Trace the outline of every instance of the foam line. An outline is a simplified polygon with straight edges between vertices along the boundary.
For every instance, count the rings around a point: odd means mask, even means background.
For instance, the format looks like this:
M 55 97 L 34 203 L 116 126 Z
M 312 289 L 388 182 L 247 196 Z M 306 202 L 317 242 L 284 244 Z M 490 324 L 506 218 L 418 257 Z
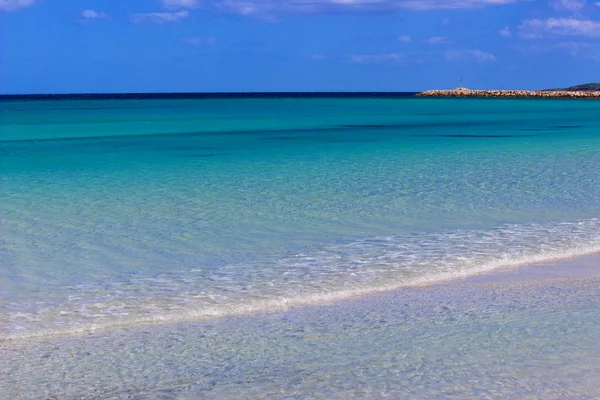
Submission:
M 558 251 L 546 251 L 515 258 L 505 255 L 498 259 L 467 270 L 425 275 L 408 280 L 395 282 L 385 285 L 359 287 L 325 293 L 313 293 L 267 300 L 250 301 L 245 303 L 226 306 L 211 307 L 200 310 L 189 309 L 182 312 L 164 314 L 118 321 L 108 321 L 98 324 L 78 325 L 34 331 L 13 332 L 0 336 L 0 341 L 7 341 L 49 337 L 59 335 L 72 335 L 97 331 L 137 325 L 194 321 L 249 314 L 260 312 L 282 310 L 296 306 L 302 306 L 342 300 L 350 298 L 409 287 L 421 286 L 443 281 L 465 278 L 471 276 L 501 269 L 512 268 L 535 263 L 547 262 L 600 253 L 600 240 L 591 244 Z

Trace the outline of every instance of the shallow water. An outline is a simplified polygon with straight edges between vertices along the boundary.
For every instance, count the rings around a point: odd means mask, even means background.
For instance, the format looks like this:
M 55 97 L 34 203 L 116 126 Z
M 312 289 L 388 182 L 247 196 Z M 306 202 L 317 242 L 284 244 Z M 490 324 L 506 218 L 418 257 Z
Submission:
M 399 99 L 260 99 L 9 101 L 2 103 L 2 254 L 0 313 L 0 338 L 13 339 L 151 322 L 169 322 L 238 314 L 338 298 L 467 275 L 497 268 L 588 253 L 600 250 L 600 102 L 571 100 Z
M 595 278 L 518 282 L 499 284 L 460 284 L 406 289 L 328 305 L 293 308 L 285 312 L 262 313 L 201 323 L 155 325 L 72 337 L 58 337 L 0 344 L 5 371 L 0 378 L 0 390 L 10 398 L 101 399 L 106 398 L 161 399 L 346 399 L 350 398 L 395 399 L 514 399 L 597 399 L 600 395 L 597 378 L 600 373 L 600 290 L 600 276 Z

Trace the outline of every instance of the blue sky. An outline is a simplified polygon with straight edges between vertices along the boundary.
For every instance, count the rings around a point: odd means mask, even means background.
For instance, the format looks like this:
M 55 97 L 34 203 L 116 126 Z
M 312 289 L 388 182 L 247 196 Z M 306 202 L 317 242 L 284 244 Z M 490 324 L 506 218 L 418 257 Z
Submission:
M 466 88 L 516 88 L 535 89 L 600 81 L 600 2 L 577 0 L 523 1 L 517 0 L 131 0 L 0 0 L 0 93 L 176 92 L 251 91 L 416 91 L 434 88 L 458 87 L 463 76 Z

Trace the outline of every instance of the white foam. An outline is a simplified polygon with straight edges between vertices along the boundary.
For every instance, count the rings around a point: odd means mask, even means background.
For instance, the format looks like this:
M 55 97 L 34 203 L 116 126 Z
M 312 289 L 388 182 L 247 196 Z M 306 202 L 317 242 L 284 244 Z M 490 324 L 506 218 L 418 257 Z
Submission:
M 507 225 L 494 230 L 480 231 L 457 231 L 449 233 L 412 237 L 409 242 L 406 236 L 372 238 L 346 245 L 331 247 L 315 253 L 303 254 L 280 262 L 280 277 L 293 275 L 294 286 L 284 280 L 264 282 L 264 288 L 275 289 L 268 293 L 257 293 L 255 298 L 237 298 L 225 295 L 192 293 L 178 298 L 166 306 L 157 299 L 130 299 L 120 304 L 97 302 L 92 307 L 81 305 L 79 311 L 70 310 L 72 316 L 86 316 L 80 322 L 64 321 L 35 329 L 23 329 L 16 320 L 11 330 L 0 334 L 0 340 L 13 340 L 79 333 L 142 324 L 151 324 L 216 318 L 340 300 L 352 297 L 465 277 L 501 269 L 586 255 L 600 252 L 600 218 L 549 225 Z M 21 320 L 34 320 L 31 315 L 18 311 Z M 51 313 L 66 315 L 64 310 L 50 310 Z M 158 279 L 166 284 L 173 283 L 168 279 Z

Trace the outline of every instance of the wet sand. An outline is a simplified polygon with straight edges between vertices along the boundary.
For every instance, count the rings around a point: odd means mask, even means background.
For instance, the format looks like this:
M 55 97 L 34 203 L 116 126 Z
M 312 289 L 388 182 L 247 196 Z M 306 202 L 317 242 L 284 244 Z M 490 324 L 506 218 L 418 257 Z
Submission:
M 504 269 L 494 271 L 461 279 L 440 283 L 436 285 L 449 285 L 451 286 L 469 284 L 488 283 L 503 283 L 535 281 L 541 281 L 551 279 L 578 279 L 600 275 L 600 253 L 578 257 L 558 260 L 549 262 L 537 263 L 514 268 Z
M 390 398 L 399 399 L 461 398 L 595 399 L 600 397 L 597 381 L 600 370 L 600 256 L 595 255 L 515 268 L 427 286 L 404 289 L 331 303 L 215 320 L 130 328 L 82 335 L 0 344 L 1 373 L 0 393 L 14 399 L 55 398 L 213 399 L 265 398 L 306 399 Z

